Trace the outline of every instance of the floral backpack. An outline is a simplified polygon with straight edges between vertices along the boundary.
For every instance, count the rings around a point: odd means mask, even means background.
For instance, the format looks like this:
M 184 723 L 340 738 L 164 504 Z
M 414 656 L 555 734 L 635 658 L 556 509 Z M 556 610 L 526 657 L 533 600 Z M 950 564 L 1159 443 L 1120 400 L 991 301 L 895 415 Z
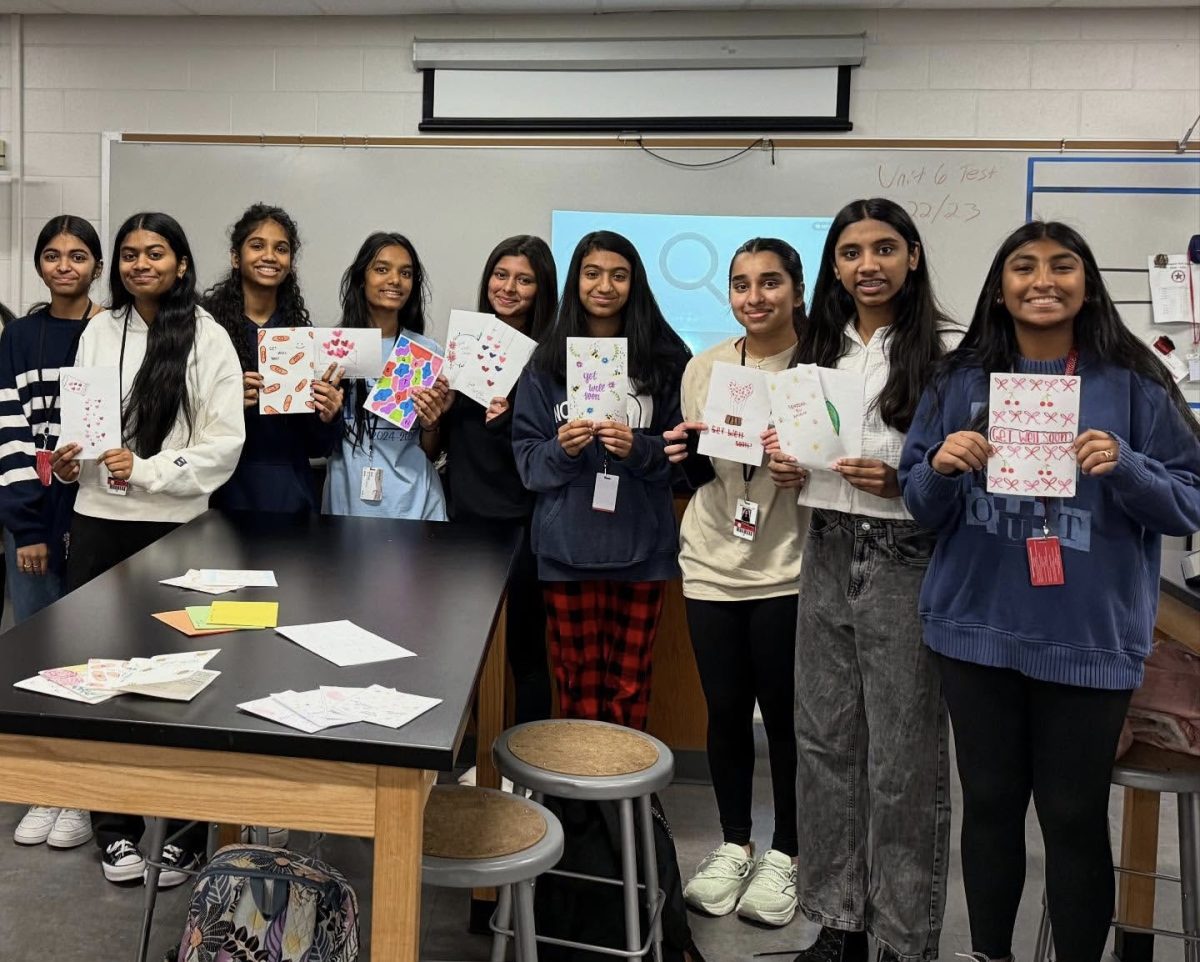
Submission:
M 359 948 L 357 895 L 340 872 L 319 860 L 276 848 L 252 845 L 235 845 L 222 848 L 200 873 L 192 890 L 187 922 L 175 962 L 357 962 Z

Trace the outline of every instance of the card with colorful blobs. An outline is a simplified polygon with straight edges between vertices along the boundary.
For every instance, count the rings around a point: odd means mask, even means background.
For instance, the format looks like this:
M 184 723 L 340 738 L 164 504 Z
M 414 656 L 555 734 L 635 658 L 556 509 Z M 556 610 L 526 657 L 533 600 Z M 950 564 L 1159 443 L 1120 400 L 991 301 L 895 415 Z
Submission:
M 444 364 L 444 357 L 403 335 L 398 338 L 384 367 L 382 374 L 369 393 L 363 407 L 371 413 L 405 430 L 412 428 L 418 417 L 411 391 L 415 388 L 431 388 Z

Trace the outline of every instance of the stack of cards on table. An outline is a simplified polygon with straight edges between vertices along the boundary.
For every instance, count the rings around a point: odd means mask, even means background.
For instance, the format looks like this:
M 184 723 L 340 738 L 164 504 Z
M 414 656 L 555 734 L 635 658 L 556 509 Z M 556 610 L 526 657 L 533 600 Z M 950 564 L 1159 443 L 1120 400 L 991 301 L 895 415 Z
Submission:
M 273 694 L 268 697 L 240 704 L 240 710 L 310 733 L 341 725 L 364 722 L 396 729 L 441 703 L 441 699 L 405 693 L 373 684 L 368 688 L 325 686 L 305 692 L 287 691 Z
M 173 586 L 215 595 L 248 587 L 278 587 L 274 571 L 230 569 L 189 569 L 185 575 L 161 580 L 161 584 Z
M 151 658 L 115 659 L 89 659 L 87 664 L 42 670 L 37 676 L 14 683 L 18 688 L 90 704 L 99 704 L 119 694 L 130 693 L 171 700 L 190 701 L 221 673 L 204 667 L 221 649 L 155 655 Z

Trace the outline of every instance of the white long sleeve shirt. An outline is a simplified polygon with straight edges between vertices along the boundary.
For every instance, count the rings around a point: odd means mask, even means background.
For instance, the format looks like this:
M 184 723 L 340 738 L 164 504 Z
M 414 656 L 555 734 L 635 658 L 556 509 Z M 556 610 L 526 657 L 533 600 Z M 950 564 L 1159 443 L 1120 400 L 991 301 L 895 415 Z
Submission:
M 187 522 L 207 510 L 209 495 L 234 473 L 245 437 L 241 364 L 226 332 L 205 310 L 197 308 L 195 343 L 187 363 L 188 394 L 193 416 L 190 437 L 182 409 L 158 453 L 145 458 L 135 455 L 126 496 L 114 496 L 107 492 L 108 471 L 96 460 L 82 461 L 75 511 L 82 515 L 113 520 Z M 105 311 L 91 319 L 79 343 L 75 365 L 118 367 L 121 357 L 122 335 L 125 331 L 125 349 L 121 373 L 126 406 L 134 380 L 144 360 L 149 327 L 132 307 L 126 315 Z

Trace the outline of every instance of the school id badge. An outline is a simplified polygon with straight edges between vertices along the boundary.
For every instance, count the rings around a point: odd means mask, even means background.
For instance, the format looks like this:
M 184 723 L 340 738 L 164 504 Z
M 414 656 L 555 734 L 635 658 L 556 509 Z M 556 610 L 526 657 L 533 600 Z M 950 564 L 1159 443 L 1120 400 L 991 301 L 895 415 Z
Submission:
M 367 502 L 381 502 L 383 491 L 383 473 L 381 468 L 369 466 L 362 469 L 360 484 L 360 500 Z
M 1061 551 L 1060 538 L 1046 534 L 1041 537 L 1031 537 L 1026 540 L 1027 552 L 1029 564 L 1031 585 L 1036 587 L 1043 586 L 1060 586 L 1065 584 L 1065 575 Z
M 733 532 L 736 537 L 749 541 L 753 541 L 756 535 L 759 506 L 756 502 L 745 499 L 738 499 L 733 520 Z

